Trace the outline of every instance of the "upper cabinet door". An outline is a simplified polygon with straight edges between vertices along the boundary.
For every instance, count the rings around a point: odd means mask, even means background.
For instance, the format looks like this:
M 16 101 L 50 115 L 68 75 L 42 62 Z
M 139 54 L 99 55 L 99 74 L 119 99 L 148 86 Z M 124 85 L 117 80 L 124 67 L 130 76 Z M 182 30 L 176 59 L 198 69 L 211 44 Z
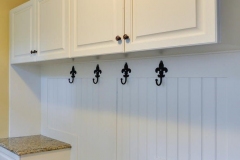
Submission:
M 70 19 L 69 8 L 70 0 L 37 0 L 37 42 L 38 60 L 44 60 L 55 59 L 68 58 L 69 56 L 69 38 L 70 30 L 69 32 Z
M 124 52 L 124 42 L 122 37 L 124 33 L 124 0 L 72 0 L 71 7 L 72 14 L 71 27 L 71 56 L 76 57 L 96 55 Z M 116 38 L 117 36 L 119 36 L 117 41 Z
M 10 11 L 10 31 L 11 47 L 10 45 L 11 63 L 13 64 L 15 63 L 32 62 L 36 60 L 36 56 L 30 52 L 34 50 L 34 44 L 35 40 L 34 38 L 35 34 L 34 11 L 34 5 L 32 1 L 30 1 Z
M 125 21 L 126 25 L 126 34 L 128 34 L 130 38 L 126 44 L 125 48 L 125 52 L 142 50 L 158 49 L 194 45 L 198 44 L 217 43 L 217 0 L 126 0 L 125 6 L 126 10 L 126 17 Z

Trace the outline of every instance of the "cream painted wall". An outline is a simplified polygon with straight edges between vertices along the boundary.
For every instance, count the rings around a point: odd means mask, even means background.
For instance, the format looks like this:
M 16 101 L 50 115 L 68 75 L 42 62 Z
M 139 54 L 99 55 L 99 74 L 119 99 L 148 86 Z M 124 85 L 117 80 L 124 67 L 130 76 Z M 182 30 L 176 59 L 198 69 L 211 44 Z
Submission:
M 0 138 L 3 137 L 7 137 L 8 135 L 9 121 L 9 101 L 8 90 L 9 90 L 8 86 L 9 82 L 8 76 L 9 74 L 8 70 L 9 60 L 9 11 L 13 8 L 23 3 L 29 1 L 27 0 L 0 0 L 0 73 L 1 77 L 0 82 Z

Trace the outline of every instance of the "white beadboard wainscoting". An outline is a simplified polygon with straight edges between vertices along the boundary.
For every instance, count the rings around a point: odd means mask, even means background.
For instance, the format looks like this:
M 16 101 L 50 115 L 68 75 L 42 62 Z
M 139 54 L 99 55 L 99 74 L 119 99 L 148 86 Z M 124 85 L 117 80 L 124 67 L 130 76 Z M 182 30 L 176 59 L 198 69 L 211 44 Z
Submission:
M 88 62 L 78 62 L 51 64 L 45 64 L 40 67 L 41 73 L 41 113 L 36 110 L 34 115 L 41 115 L 41 134 L 70 143 L 73 147 L 71 160 L 240 160 L 240 145 L 240 52 L 226 53 L 195 55 L 163 56 L 148 58 L 113 60 L 99 60 Z M 23 117 L 16 122 L 15 116 L 17 112 L 10 113 L 11 124 L 10 129 L 23 122 L 32 124 L 32 116 L 25 119 L 27 110 L 33 106 L 23 108 L 17 117 Z M 155 71 L 161 59 L 169 71 L 163 81 L 162 86 L 158 87 L 155 82 L 157 75 Z M 121 71 L 124 65 L 126 61 L 132 71 L 126 85 L 122 85 L 120 81 L 123 75 Z M 98 63 L 102 72 L 98 85 L 93 84 L 94 72 Z M 68 80 L 73 64 L 77 72 L 74 83 L 70 84 Z M 25 132 L 19 127 L 15 134 Z M 17 104 L 11 104 L 11 110 L 15 110 Z M 25 135 L 33 132 L 26 130 Z M 12 98 L 16 97 L 15 93 Z

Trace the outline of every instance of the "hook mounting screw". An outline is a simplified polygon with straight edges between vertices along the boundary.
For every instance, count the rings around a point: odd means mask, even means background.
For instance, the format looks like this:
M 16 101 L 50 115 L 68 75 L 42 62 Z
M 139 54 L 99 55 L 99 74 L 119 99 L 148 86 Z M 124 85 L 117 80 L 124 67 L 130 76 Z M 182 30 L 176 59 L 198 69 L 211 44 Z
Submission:
M 98 64 L 96 67 L 96 70 L 94 70 L 95 78 L 96 76 L 97 80 L 96 82 L 94 78 L 93 79 L 93 83 L 96 84 L 97 84 L 99 80 L 100 74 L 102 74 L 102 70 L 101 72 L 100 68 Z
M 165 66 L 164 68 L 164 64 L 162 60 L 161 62 L 160 60 L 159 67 L 154 70 L 156 71 L 154 72 L 159 73 L 158 76 L 160 79 L 160 83 L 158 83 L 158 79 L 154 80 L 156 81 L 156 85 L 159 86 L 161 86 L 162 82 L 162 79 L 165 77 L 164 72 L 166 72 L 167 74 L 168 70 Z
M 123 77 L 125 78 L 125 82 L 123 82 L 123 78 L 121 78 L 121 82 L 124 86 L 127 82 L 127 79 L 129 76 L 128 72 L 129 73 L 131 73 L 131 69 L 129 68 L 127 63 L 125 63 L 123 70 L 122 68 L 122 73 L 124 73 Z
M 72 82 L 69 78 L 69 83 L 72 84 L 74 82 L 75 74 L 77 74 L 77 73 L 74 66 L 73 66 L 71 71 L 70 72 L 72 80 Z

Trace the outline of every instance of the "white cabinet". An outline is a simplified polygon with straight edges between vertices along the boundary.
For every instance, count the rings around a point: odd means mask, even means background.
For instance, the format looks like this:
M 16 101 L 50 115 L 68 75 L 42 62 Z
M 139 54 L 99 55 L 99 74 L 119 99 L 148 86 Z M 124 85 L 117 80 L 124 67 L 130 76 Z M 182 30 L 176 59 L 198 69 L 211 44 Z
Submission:
M 69 56 L 69 25 L 70 21 L 69 16 L 69 0 L 32 0 L 12 10 L 11 11 L 11 63 L 18 63 L 39 61 L 46 60 L 66 58 L 70 57 Z
M 68 58 L 69 56 L 69 0 L 37 0 L 37 15 L 36 13 L 37 19 L 37 49 L 38 53 L 37 60 L 47 60 L 51 59 Z
M 139 0 L 135 1 L 131 0 L 40 0 L 31 0 L 31 1 L 11 11 L 11 43 L 12 63 L 17 63 L 33 61 L 41 61 L 55 59 L 69 58 L 100 55 L 129 52 L 187 46 L 192 46 L 202 44 L 217 43 L 217 0 L 156 0 Z M 38 51 L 33 55 L 29 54 L 31 50 Z
M 215 43 L 217 42 L 217 0 L 166 0 L 138 0 L 134 1 L 126 0 L 125 7 L 125 33 L 129 35 L 130 39 L 128 43 L 126 43 L 125 50 L 126 52 L 167 48 L 184 46 L 188 46 L 200 44 Z
M 124 33 L 124 0 L 100 0 L 102 1 L 96 0 L 72 0 L 71 7 L 71 19 L 72 17 L 71 26 L 71 56 L 76 57 L 91 55 L 105 54 L 110 53 L 120 53 L 124 52 L 124 42 L 120 40 L 118 42 L 116 39 L 117 36 L 122 36 Z
M 30 1 L 10 11 L 10 36 L 11 42 L 10 40 L 11 45 L 10 49 L 11 57 L 11 62 L 14 63 L 27 62 L 31 62 L 36 60 L 36 56 L 30 53 L 35 49 L 35 25 L 34 20 L 35 22 L 34 9 L 34 5 L 33 1 Z
M 165 48 L 185 46 L 212 43 L 217 43 L 217 4 L 216 0 L 185 0 L 181 1 L 177 0 L 152 0 L 148 1 L 144 0 L 139 0 L 135 1 L 131 0 L 106 0 L 102 1 L 96 0 L 72 0 L 72 15 L 73 19 L 71 23 L 72 27 L 72 41 L 71 45 L 72 49 L 71 56 L 76 57 L 111 53 L 140 51 L 145 50 L 161 49 Z M 119 35 L 123 41 L 116 41 L 115 37 Z M 122 36 L 126 34 L 126 37 Z

